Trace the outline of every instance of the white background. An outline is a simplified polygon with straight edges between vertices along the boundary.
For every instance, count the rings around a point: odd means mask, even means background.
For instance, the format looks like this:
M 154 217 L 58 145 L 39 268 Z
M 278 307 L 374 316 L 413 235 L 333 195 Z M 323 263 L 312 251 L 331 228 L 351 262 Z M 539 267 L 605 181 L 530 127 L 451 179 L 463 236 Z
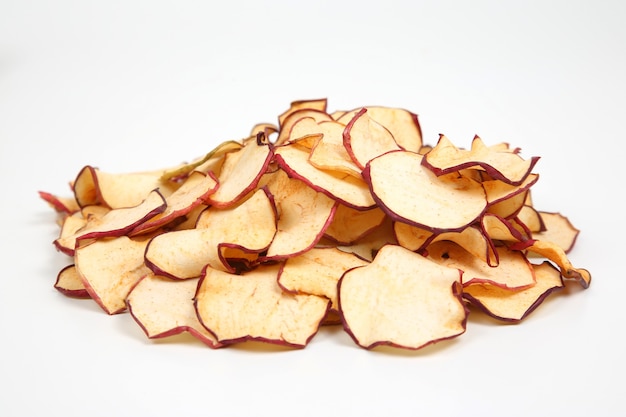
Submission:
M 623 341 L 626 282 L 623 271 L 624 253 L 624 123 L 626 112 L 626 3 L 619 1 L 247 1 L 57 1 L 1 0 L 0 5 L 0 170 L 2 181 L 2 285 L 0 291 L 0 416 L 64 416 L 353 415 L 614 416 L 626 414 L 623 402 L 626 346 Z M 565 214 L 582 231 L 570 259 L 593 273 L 593 285 L 585 292 L 572 285 L 545 303 L 520 325 L 504 325 L 474 316 L 462 337 L 415 352 L 359 349 L 341 329 L 322 329 L 305 350 L 286 350 L 252 344 L 213 351 L 188 336 L 160 342 L 149 341 L 128 315 L 108 316 L 91 301 L 66 298 L 52 287 L 58 271 L 69 261 L 51 246 L 57 232 L 54 213 L 37 195 L 38 190 L 68 195 L 68 183 L 86 163 L 114 173 L 165 167 L 199 156 L 223 140 L 243 138 L 256 122 L 273 122 L 292 100 L 328 97 L 330 110 L 379 105 L 407 108 L 419 114 L 426 143 L 434 144 L 440 132 L 465 147 L 476 133 L 488 144 L 505 141 L 522 148 L 522 156 L 541 156 L 535 170 L 541 176 L 533 194 L 536 207 Z

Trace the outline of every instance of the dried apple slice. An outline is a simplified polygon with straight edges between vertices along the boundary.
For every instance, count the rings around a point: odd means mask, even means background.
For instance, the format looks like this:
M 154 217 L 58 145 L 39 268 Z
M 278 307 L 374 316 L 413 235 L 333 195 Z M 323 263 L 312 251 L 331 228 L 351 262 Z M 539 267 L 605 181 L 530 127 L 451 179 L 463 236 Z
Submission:
M 344 272 L 355 267 L 367 265 L 369 262 L 351 253 L 347 253 L 334 247 L 314 248 L 297 256 L 287 259 L 279 273 L 278 282 L 281 287 L 287 291 L 294 293 L 302 293 L 326 297 L 331 300 L 331 309 L 338 310 L 337 297 L 337 284 Z
M 124 208 L 139 205 L 149 193 L 156 189 L 164 196 L 168 196 L 179 186 L 175 183 L 161 181 L 162 171 L 115 174 L 104 172 L 97 168 L 90 166 L 85 166 L 79 173 L 74 183 L 74 191 L 76 200 L 80 207 L 91 205 L 103 205 L 110 208 Z
M 280 264 L 262 265 L 242 275 L 236 275 L 206 267 L 205 273 L 201 279 L 195 299 L 196 311 L 201 322 L 221 343 L 230 344 L 250 340 L 254 340 L 294 347 L 305 347 L 317 331 L 328 310 L 330 302 L 327 298 L 314 295 L 291 294 L 282 290 L 277 282 Z
M 348 154 L 357 166 L 362 170 L 370 160 L 389 151 L 402 149 L 395 140 L 391 132 L 384 126 L 372 119 L 368 113 L 367 107 L 357 112 L 354 116 L 347 124 L 343 132 L 343 144 Z
M 419 349 L 433 343 L 458 336 L 465 332 L 467 313 L 462 297 L 459 270 L 439 265 L 418 254 L 396 245 L 387 245 L 380 250 L 371 264 L 349 270 L 343 275 L 338 284 L 338 304 L 344 328 L 359 346 L 368 349 L 381 345 L 410 349 Z
M 214 268 L 235 271 L 224 256 L 224 251 L 234 247 L 239 248 L 246 252 L 258 254 L 268 248 L 276 232 L 276 210 L 265 189 L 259 189 L 247 200 L 238 206 L 227 209 L 217 209 L 212 207 L 206 210 L 198 217 L 197 228 L 163 233 L 152 238 L 146 250 L 145 261 L 149 268 L 156 274 L 175 279 L 186 279 L 199 277 L 204 267 L 209 264 Z M 253 229 L 248 226 L 257 225 Z
M 521 184 L 517 185 L 508 184 L 499 180 L 493 180 L 483 181 L 482 184 L 485 190 L 488 203 L 487 211 L 491 213 L 496 214 L 503 218 L 507 218 L 515 215 L 524 207 L 526 200 L 526 196 L 529 191 L 531 186 L 537 182 L 539 175 L 530 173 Z
M 556 264 L 559 268 L 564 278 L 576 280 L 585 289 L 589 287 L 592 277 L 588 270 L 581 268 L 575 268 L 567 256 L 566 251 L 557 244 L 552 242 L 533 239 L 525 242 L 511 245 L 511 248 L 517 250 L 525 250 L 537 255 L 542 256 Z
M 526 204 L 522 208 L 517 214 L 516 221 L 524 225 L 525 229 L 529 230 L 532 233 L 539 233 L 546 230 L 540 212 L 530 205 Z
M 212 174 L 207 175 L 200 172 L 191 172 L 179 188 L 166 198 L 166 206 L 164 211 L 147 220 L 136 227 L 128 235 L 133 235 L 144 234 L 155 230 L 171 222 L 184 216 L 189 213 L 196 207 L 203 204 L 208 198 L 217 188 L 217 182 Z
M 301 133 L 293 134 L 292 130 L 296 124 L 302 119 L 307 118 L 311 118 L 317 122 L 326 121 L 332 121 L 332 117 L 322 110 L 307 108 L 302 108 L 289 113 L 283 120 L 279 128 L 280 130 L 277 138 L 275 142 L 275 146 L 283 145 L 301 137 Z
M 219 174 L 218 181 L 219 185 L 216 191 L 209 196 L 207 203 L 217 207 L 227 207 L 237 203 L 248 194 L 255 190 L 256 186 L 260 179 L 267 169 L 272 157 L 272 150 L 263 134 L 260 134 L 256 139 L 247 141 L 242 149 L 236 152 L 232 152 L 225 155 L 225 161 Z
M 133 286 L 150 271 L 144 263 L 144 252 L 148 243 L 148 239 L 132 239 L 126 236 L 121 236 L 116 238 L 97 240 L 93 244 L 76 249 L 75 256 L 75 266 L 89 295 L 109 314 L 116 314 L 126 310 L 126 298 Z
M 336 210 L 332 221 L 325 232 L 327 237 L 342 245 L 348 245 L 365 236 L 384 221 L 385 217 L 385 213 L 377 207 L 367 210 L 359 210 L 340 204 L 339 204 Z
M 343 204 L 358 209 L 367 209 L 375 207 L 375 202 L 370 193 L 368 186 L 363 180 L 344 173 L 318 169 L 308 162 L 309 152 L 295 146 L 286 145 L 275 148 L 276 161 L 282 169 L 286 171 L 289 176 L 297 178 L 303 181 L 313 188 L 325 194 Z
M 57 279 L 53 287 L 66 296 L 77 298 L 91 298 L 82 280 L 80 275 L 76 269 L 75 265 L 72 264 L 65 267 L 61 270 L 57 276 Z
M 194 305 L 194 297 L 198 286 L 199 278 L 179 281 L 172 280 L 149 273 L 135 284 L 127 298 L 127 302 L 129 313 L 142 329 L 149 339 L 160 339 L 176 335 L 186 331 L 211 348 L 217 348 L 222 346 L 210 332 L 204 328 L 198 319 Z
M 195 170 L 206 173 L 209 172 L 208 166 L 212 166 L 216 164 L 220 165 L 219 161 L 222 161 L 224 155 L 231 152 L 238 151 L 243 147 L 241 142 L 230 140 L 221 143 L 203 157 L 196 160 L 190 163 L 183 164 L 180 166 L 166 170 L 161 174 L 160 181 L 167 181 L 186 177 Z
M 563 288 L 564 284 L 559 271 L 547 262 L 537 265 L 533 265 L 534 272 L 536 277 L 536 285 L 520 290 L 512 290 L 488 284 L 475 284 L 464 287 L 464 298 L 490 316 L 500 320 L 517 323 L 521 321 L 537 308 L 553 291 Z
M 272 195 L 277 211 L 278 220 L 275 234 L 264 258 L 268 260 L 279 260 L 305 252 L 317 244 L 332 221 L 337 205 L 336 201 L 310 187 L 303 182 L 297 179 L 290 178 L 283 170 L 274 173 L 271 180 L 267 184 L 268 190 Z
M 313 110 L 321 112 L 326 113 L 327 109 L 327 98 L 322 98 L 318 99 L 298 100 L 290 102 L 290 107 L 285 111 L 278 116 L 279 125 L 284 125 L 285 121 L 291 114 L 301 110 Z
M 487 205 L 484 190 L 480 183 L 466 178 L 453 175 L 438 177 L 422 165 L 423 156 L 413 152 L 403 151 L 391 151 L 370 161 L 363 172 L 364 179 L 369 184 L 372 196 L 381 208 L 394 219 L 432 231 L 459 231 L 476 221 L 485 210 Z
M 78 203 L 74 197 L 64 197 L 58 196 L 48 192 L 40 191 L 38 193 L 40 198 L 45 201 L 58 213 L 65 215 L 70 215 L 78 211 L 80 207 Z
M 355 163 L 346 149 L 343 136 L 345 127 L 342 123 L 331 121 L 324 121 L 311 128 L 311 132 L 320 132 L 321 136 L 310 151 L 309 162 L 314 166 L 323 170 L 336 171 L 348 174 L 356 177 L 360 179 L 362 168 Z
M 565 253 L 569 253 L 574 246 L 580 230 L 573 226 L 573 225 L 568 218 L 561 214 L 541 211 L 539 212 L 542 222 L 545 226 L 545 230 L 534 234 L 533 237 L 539 240 L 553 242 L 563 249 Z
M 530 263 L 523 253 L 511 250 L 503 246 L 495 248 L 498 260 L 497 267 L 491 265 L 472 254 L 457 244 L 449 241 L 441 241 L 430 244 L 427 249 L 428 258 L 434 262 L 448 267 L 457 268 L 463 272 L 463 286 L 487 282 L 493 285 L 510 289 L 518 289 L 527 288 L 535 284 L 535 277 Z
M 437 175 L 441 175 L 467 168 L 478 168 L 484 170 L 492 178 L 513 185 L 520 185 L 530 173 L 539 158 L 535 156 L 526 161 L 515 152 L 508 150 L 503 151 L 498 147 L 487 147 L 477 135 L 473 140 L 471 150 L 458 149 L 445 135 L 440 135 L 437 145 L 425 155 L 423 162 L 429 169 Z
M 379 124 L 385 127 L 391 134 L 398 145 L 403 149 L 415 152 L 419 152 L 422 147 L 422 134 L 420 124 L 416 114 L 404 109 L 380 106 L 367 106 L 367 110 L 369 117 Z M 347 124 L 361 109 L 361 108 L 348 112 L 337 112 L 335 116 L 338 121 L 343 122 Z
M 56 243 L 57 247 L 62 248 L 66 253 L 70 253 L 75 247 L 88 244 L 94 240 L 109 237 L 117 237 L 125 235 L 144 222 L 164 211 L 166 207 L 166 203 L 162 194 L 158 191 L 154 190 L 146 197 L 144 201 L 134 207 L 112 209 L 102 216 L 89 216 L 85 225 L 74 233 L 60 238 Z

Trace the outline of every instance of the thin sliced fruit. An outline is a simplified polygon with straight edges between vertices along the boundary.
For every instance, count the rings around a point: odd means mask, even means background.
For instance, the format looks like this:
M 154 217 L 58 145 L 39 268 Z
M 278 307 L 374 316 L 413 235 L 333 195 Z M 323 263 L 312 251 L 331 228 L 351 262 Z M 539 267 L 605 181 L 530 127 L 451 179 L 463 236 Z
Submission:
M 277 283 L 280 264 L 273 265 L 261 265 L 243 275 L 235 275 L 208 267 L 201 279 L 195 299 L 196 311 L 201 322 L 221 343 L 229 344 L 251 340 L 256 340 L 295 347 L 305 347 L 316 333 L 329 308 L 330 302 L 327 298 L 314 295 L 294 294 L 283 291 Z
M 199 321 L 194 305 L 194 298 L 200 278 L 185 280 L 173 280 L 151 274 L 148 274 L 138 281 L 128 296 L 127 303 L 130 314 L 150 339 L 158 339 L 170 337 L 186 331 L 211 348 L 217 348 L 221 346 L 212 334 Z
M 390 345 L 396 347 L 410 349 L 419 349 L 433 343 L 459 336 L 465 332 L 467 316 L 467 311 L 461 297 L 460 273 L 457 269 L 441 266 L 418 254 L 396 245 L 387 245 L 380 250 L 372 263 L 365 266 L 352 269 L 345 273 L 338 283 L 338 299 L 339 309 L 345 329 L 359 346 L 368 349 L 381 345 Z
M 477 220 L 485 210 L 487 205 L 484 190 L 480 183 L 462 177 L 454 176 L 437 177 L 422 165 L 423 156 L 413 152 L 403 151 L 392 151 L 371 160 L 363 171 L 363 175 L 370 188 L 373 197 L 381 208 L 395 220 L 402 221 L 431 231 L 451 231 L 460 230 Z

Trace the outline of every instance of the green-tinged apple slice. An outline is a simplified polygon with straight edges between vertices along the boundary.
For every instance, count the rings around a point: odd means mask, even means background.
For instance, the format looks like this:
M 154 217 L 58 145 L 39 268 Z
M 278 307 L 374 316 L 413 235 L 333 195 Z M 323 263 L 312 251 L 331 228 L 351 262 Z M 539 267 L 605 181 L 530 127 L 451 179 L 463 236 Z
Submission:
M 57 276 L 57 279 L 53 287 L 66 296 L 77 298 L 91 298 L 82 280 L 80 275 L 76 269 L 75 265 L 72 264 L 65 267 L 61 270 Z
M 81 208 L 90 205 L 103 205 L 112 209 L 138 206 L 156 188 L 165 197 L 172 193 L 178 186 L 176 183 L 160 180 L 162 171 L 134 173 L 127 173 L 117 174 L 104 172 L 97 168 L 90 166 L 85 166 L 79 173 L 74 183 L 74 191 L 76 200 Z
M 208 197 L 208 204 L 218 207 L 227 207 L 237 203 L 249 194 L 254 191 L 258 182 L 267 169 L 272 157 L 272 151 L 264 135 L 260 133 L 255 140 L 250 140 L 246 141 L 244 146 L 241 150 L 226 154 L 224 163 L 218 177 L 218 189 Z
M 545 226 L 545 230 L 533 234 L 534 239 L 553 242 L 563 249 L 565 253 L 569 253 L 574 246 L 580 230 L 573 226 L 573 225 L 567 217 L 559 213 L 555 213 L 542 211 L 538 213 L 540 214 L 542 222 Z
M 194 298 L 200 278 L 185 280 L 173 280 L 150 273 L 145 276 L 135 284 L 127 298 L 128 311 L 149 339 L 160 339 L 176 335 L 186 331 L 211 348 L 221 347 L 213 335 L 199 321 L 194 305 Z
M 354 268 L 346 272 L 338 283 L 338 304 L 344 328 L 359 346 L 368 349 L 381 345 L 410 349 L 419 349 L 433 343 L 458 336 L 464 333 L 466 328 L 467 311 L 462 298 L 460 270 L 439 265 L 416 253 L 397 245 L 387 245 L 380 250 L 372 263 L 366 266 Z
M 166 207 L 164 211 L 149 219 L 139 225 L 132 230 L 128 235 L 136 235 L 151 232 L 167 224 L 188 214 L 196 207 L 204 204 L 204 202 L 217 188 L 217 182 L 212 174 L 206 174 L 196 171 L 190 173 L 179 188 L 166 198 Z
M 354 163 L 362 170 L 370 160 L 389 151 L 402 149 L 395 140 L 391 132 L 384 126 L 372 119 L 369 114 L 366 107 L 357 112 L 354 116 L 347 124 L 343 132 L 343 144 L 348 154 Z
M 503 150 L 498 147 L 487 147 L 477 135 L 473 140 L 470 151 L 458 148 L 444 135 L 440 135 L 437 145 L 425 155 L 423 162 L 429 169 L 437 175 L 441 175 L 467 168 L 476 168 L 484 170 L 492 179 L 499 180 L 512 185 L 520 185 L 530 173 L 539 158 L 535 157 L 528 160 L 521 158 L 517 152 L 509 150 Z
M 126 298 L 134 285 L 144 276 L 150 272 L 144 262 L 144 253 L 149 239 L 132 239 L 126 236 L 121 236 L 115 238 L 98 240 L 89 245 L 76 249 L 75 258 L 76 268 L 88 293 L 104 311 L 110 314 L 117 314 L 126 310 Z
M 589 287 L 592 277 L 588 270 L 581 268 L 575 268 L 568 258 L 564 249 L 554 242 L 538 240 L 533 239 L 528 241 L 517 244 L 512 244 L 510 248 L 517 250 L 527 250 L 531 255 L 535 254 L 545 258 L 551 261 L 559 267 L 561 274 L 564 278 L 576 280 L 585 289 Z
M 535 284 L 535 278 L 531 264 L 522 252 L 511 250 L 504 246 L 494 247 L 498 262 L 496 267 L 473 255 L 457 244 L 449 241 L 439 241 L 429 245 L 427 249 L 429 259 L 436 263 L 463 271 L 463 286 L 486 282 L 499 287 L 510 289 L 518 289 L 527 288 Z
M 378 204 L 392 219 L 414 225 L 432 231 L 460 231 L 478 219 L 487 206 L 484 190 L 480 183 L 458 175 L 436 176 L 422 165 L 423 156 L 410 151 L 392 151 L 370 160 L 363 172 L 363 176 L 370 188 L 371 194 Z
M 242 275 L 236 275 L 207 267 L 199 285 L 195 299 L 196 311 L 201 322 L 221 343 L 230 344 L 250 340 L 254 340 L 294 347 L 305 347 L 316 333 L 330 306 L 330 302 L 327 298 L 309 294 L 292 294 L 282 290 L 277 281 L 280 264 L 260 265 Z
M 361 178 L 361 167 L 357 166 L 349 154 L 344 145 L 343 133 L 345 128 L 344 124 L 334 121 L 324 121 L 319 123 L 316 127 L 311 127 L 311 131 L 318 132 L 322 135 L 312 148 L 309 158 L 309 162 L 314 166 L 322 170 L 337 171 Z
M 396 142 L 402 149 L 415 152 L 419 152 L 422 147 L 422 134 L 420 124 L 416 114 L 404 109 L 379 106 L 367 106 L 367 112 L 370 118 L 387 129 L 391 134 Z M 349 112 L 335 113 L 336 120 L 347 124 L 363 108 L 359 108 Z
M 336 201 L 324 194 L 310 187 L 306 183 L 294 178 L 290 178 L 284 171 L 280 170 L 272 174 L 272 179 L 267 183 L 267 187 L 273 198 L 277 212 L 277 219 L 276 232 L 263 259 L 270 260 L 279 260 L 299 254 L 312 248 L 323 236 L 327 228 L 332 221 L 337 205 Z
M 464 296 L 470 303 L 490 316 L 500 320 L 516 323 L 521 321 L 537 308 L 553 291 L 563 288 L 564 284 L 559 271 L 551 263 L 546 262 L 533 266 L 536 278 L 536 285 L 520 290 L 512 290 L 488 284 L 475 284 L 463 288 Z
M 330 197 L 345 205 L 359 209 L 367 209 L 375 207 L 375 202 L 371 195 L 367 184 L 362 179 L 343 173 L 334 171 L 320 170 L 308 162 L 309 152 L 301 148 L 294 146 L 285 145 L 275 148 L 275 154 L 276 160 L 280 167 L 287 172 L 289 176 L 297 178 L 303 181 L 316 190 L 326 194 Z
M 249 253 L 257 255 L 268 248 L 276 232 L 276 214 L 275 207 L 265 189 L 259 189 L 247 200 L 238 206 L 227 209 L 207 208 L 198 218 L 197 227 L 193 229 L 173 231 L 156 235 L 150 242 L 145 254 L 145 262 L 155 274 L 175 279 L 186 279 L 200 277 L 203 267 L 210 265 L 215 268 L 234 272 L 233 268 L 225 257 L 225 251 L 229 248 L 237 247 Z
M 385 213 L 377 207 L 367 210 L 359 210 L 340 204 L 339 203 L 332 221 L 326 230 L 326 236 L 341 245 L 348 245 L 365 236 L 381 224 L 385 218 Z
M 144 201 L 134 207 L 112 209 L 102 216 L 91 216 L 87 218 L 87 223 L 73 234 L 60 238 L 57 243 L 57 247 L 68 248 L 73 248 L 91 243 L 94 239 L 100 239 L 110 237 L 117 237 L 125 235 L 137 227 L 144 222 L 164 211 L 166 207 L 166 203 L 164 197 L 158 190 L 154 190 L 146 197 Z
M 355 267 L 367 265 L 369 262 L 351 253 L 347 253 L 334 247 L 326 248 L 314 248 L 304 253 L 286 260 L 279 274 L 278 283 L 284 290 L 294 293 L 301 293 L 322 296 L 331 300 L 331 309 L 338 310 L 337 297 L 337 284 L 344 272 Z
M 214 172 L 214 167 L 220 167 L 224 155 L 231 152 L 239 151 L 244 146 L 240 142 L 232 140 L 223 142 L 209 152 L 204 156 L 189 163 L 182 164 L 177 167 L 165 170 L 161 175 L 160 180 L 163 181 L 175 180 L 186 177 L 195 170 L 203 173 Z

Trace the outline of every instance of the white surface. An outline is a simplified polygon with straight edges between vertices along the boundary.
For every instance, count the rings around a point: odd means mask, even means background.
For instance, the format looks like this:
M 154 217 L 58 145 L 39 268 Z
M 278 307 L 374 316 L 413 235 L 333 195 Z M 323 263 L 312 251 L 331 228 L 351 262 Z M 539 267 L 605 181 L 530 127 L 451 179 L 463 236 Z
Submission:
M 424 2 L 420 1 L 218 2 L 111 1 L 97 2 L 3 0 L 0 4 L 0 167 L 5 190 L 0 208 L 4 221 L 2 255 L 4 269 L 0 296 L 1 374 L 0 416 L 49 416 L 352 415 L 617 416 L 626 413 L 622 396 L 626 369 L 623 312 L 626 283 L 621 264 L 624 258 L 623 171 L 624 115 L 626 111 L 626 7 L 622 1 L 522 1 Z M 169 342 L 149 342 L 128 315 L 107 316 L 94 303 L 66 298 L 51 287 L 66 259 L 51 246 L 57 230 L 51 210 L 37 196 L 38 189 L 61 194 L 83 165 L 90 164 L 115 172 L 160 168 L 201 155 L 222 140 L 244 137 L 255 123 L 274 120 L 295 99 L 328 97 L 331 110 L 371 104 L 404 107 L 419 113 L 426 142 L 433 144 L 440 132 L 465 147 L 476 133 L 488 143 L 507 141 L 522 148 L 524 156 L 542 156 L 535 170 L 542 176 L 533 193 L 536 207 L 566 214 L 582 232 L 571 258 L 575 265 L 590 269 L 595 280 L 587 292 L 573 286 L 544 304 L 520 325 L 501 325 L 487 319 L 470 319 L 466 333 L 456 340 L 415 352 L 361 350 L 339 329 L 323 329 L 306 349 L 293 351 L 251 346 L 212 350 L 186 336 Z

